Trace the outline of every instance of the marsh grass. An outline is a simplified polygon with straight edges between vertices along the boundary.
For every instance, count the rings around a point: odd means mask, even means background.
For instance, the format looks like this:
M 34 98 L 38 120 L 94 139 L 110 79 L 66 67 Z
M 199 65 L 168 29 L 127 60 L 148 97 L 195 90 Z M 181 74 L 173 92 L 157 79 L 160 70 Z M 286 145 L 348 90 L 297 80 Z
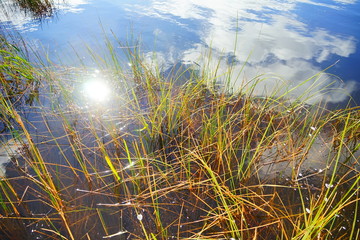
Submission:
M 21 83 L 9 73 L 7 79 L 20 86 L 30 79 L 39 79 L 43 90 L 34 107 L 26 107 L 27 112 L 36 112 L 35 117 L 28 119 L 17 108 L 11 97 L 13 87 L 6 83 L 1 94 L 1 119 L 8 124 L 8 132 L 23 143 L 20 157 L 14 158 L 7 167 L 8 175 L 0 180 L 0 236 L 6 239 L 231 239 L 357 239 L 359 235 L 359 107 L 330 111 L 319 105 L 309 106 L 302 100 L 287 99 L 287 93 L 256 97 L 251 91 L 265 76 L 258 77 L 239 90 L 235 90 L 228 81 L 220 85 L 218 79 L 230 79 L 233 69 L 221 73 L 217 67 L 198 69 L 188 66 L 174 70 L 170 76 L 164 76 L 159 66 L 152 68 L 143 60 L 138 42 L 122 44 L 116 40 L 127 56 L 127 63 L 121 57 L 108 37 L 105 41 L 110 53 L 102 56 L 89 49 L 90 55 L 97 64 L 101 76 L 106 76 L 114 92 L 111 104 L 84 103 L 76 84 L 82 76 L 86 76 L 86 69 L 66 70 L 40 64 L 30 64 L 25 58 L 5 49 L 1 68 L 10 73 L 20 71 Z M 318 156 L 312 154 L 318 141 L 324 144 L 320 147 L 328 150 L 319 161 L 321 168 L 313 167 L 307 163 Z M 20 89 L 19 94 L 25 97 L 32 93 Z M 184 76 L 187 81 L 179 85 Z M 11 65 L 7 61 L 19 63 Z

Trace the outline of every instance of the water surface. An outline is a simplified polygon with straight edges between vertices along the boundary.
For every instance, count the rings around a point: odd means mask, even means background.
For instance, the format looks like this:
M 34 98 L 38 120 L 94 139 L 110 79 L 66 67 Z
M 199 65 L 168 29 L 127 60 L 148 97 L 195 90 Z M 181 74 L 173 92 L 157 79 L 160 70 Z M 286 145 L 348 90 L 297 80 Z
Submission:
M 311 103 L 326 101 L 334 105 L 346 103 L 349 92 L 357 98 L 360 72 L 357 67 L 360 63 L 358 46 L 359 30 L 359 3 L 355 1 L 313 1 L 309 0 L 295 1 L 215 1 L 120 1 L 98 0 L 55 1 L 54 15 L 35 19 L 33 15 L 14 7 L 11 0 L 3 1 L 0 17 L 1 25 L 7 31 L 18 31 L 36 52 L 45 52 L 54 64 L 65 64 L 77 70 L 67 74 L 58 73 L 63 77 L 65 88 L 75 100 L 67 102 L 56 95 L 50 96 L 45 86 L 40 94 L 41 105 L 24 109 L 24 119 L 35 143 L 59 183 L 59 187 L 68 198 L 70 210 L 75 213 L 79 210 L 80 214 L 73 216 L 75 224 L 89 227 L 76 229 L 101 239 L 108 234 L 102 226 L 109 226 L 109 233 L 132 231 L 142 236 L 138 222 L 152 217 L 154 208 L 143 208 L 140 214 L 132 209 L 132 203 L 121 190 L 111 189 L 114 181 L 99 146 L 105 145 L 112 161 L 117 164 L 120 173 L 135 172 L 142 169 L 139 157 L 132 163 L 122 147 L 122 140 L 135 143 L 145 126 L 133 122 L 131 116 L 134 112 L 121 101 L 122 82 L 114 76 L 101 71 L 89 56 L 85 45 L 100 54 L 105 54 L 104 36 L 114 34 L 124 43 L 128 38 L 141 36 L 143 55 L 149 60 L 156 54 L 158 62 L 165 74 L 171 73 L 167 68 L 189 64 L 201 67 L 208 61 L 203 54 L 211 50 L 210 72 L 221 58 L 219 73 L 232 66 L 234 71 L 231 81 L 237 89 L 258 75 L 263 79 L 255 90 L 256 95 L 272 94 L 275 84 L 282 84 L 282 91 L 293 87 L 330 66 L 327 72 L 338 75 L 322 74 L 316 83 L 316 78 L 310 79 L 291 95 L 295 98 L 306 92 L 315 95 L 305 101 Z M 292 163 L 275 161 L 285 159 L 278 152 L 289 156 L 286 136 L 266 149 L 260 159 L 259 167 L 256 171 L 260 180 L 268 181 L 279 180 L 288 183 L 291 177 L 296 177 L 300 187 L 320 188 L 326 178 L 322 178 L 323 172 L 335 170 L 327 161 L 336 158 L 333 153 L 333 136 L 327 132 L 321 132 L 311 147 L 303 165 L 295 173 Z M 183 232 L 186 238 L 197 228 L 197 221 L 217 207 L 213 200 L 201 195 L 195 201 L 204 197 L 204 205 L 199 205 L 195 213 L 190 192 L 181 190 L 177 193 L 159 198 L 160 206 L 165 206 L 161 212 L 165 225 L 178 221 L 180 226 L 172 225 L 168 232 L 175 233 L 184 225 Z M 16 177 L 21 174 L 36 175 L 20 157 L 6 165 L 7 176 L 16 176 L 12 180 L 21 194 L 34 184 Z M 30 202 L 31 214 L 56 214 L 55 210 L 39 199 L 37 194 L 31 195 L 27 193 L 25 201 Z M 281 197 L 297 213 L 302 201 L 297 192 L 300 188 L 295 187 L 278 191 Z M 104 212 L 106 224 L 96 218 L 96 210 L 108 207 L 106 203 L 120 209 L 121 217 L 110 211 Z M 27 229 L 30 239 L 42 235 L 33 230 L 49 228 L 43 220 Z M 347 221 L 346 225 L 349 229 L 353 224 L 346 219 L 354 218 L 355 211 L 350 208 L 338 222 Z M 266 217 L 262 213 L 250 212 L 254 217 L 254 226 L 259 226 Z M 7 163 L 10 156 L 3 146 L 0 150 L 0 164 Z M 345 151 L 338 158 L 342 162 L 349 158 L 349 153 Z M 159 160 L 150 158 L 152 166 L 163 167 Z M 79 59 L 88 66 L 87 70 L 79 70 Z M 323 88 L 331 84 L 337 91 L 329 92 Z M 146 112 L 146 102 L 137 110 Z M 110 88 L 102 83 L 119 83 Z M 342 235 L 345 230 L 339 225 L 338 235 Z M 310 137 L 317 128 L 311 126 Z M 324 187 L 333 188 L 329 180 Z M 148 227 L 155 229 L 155 224 L 151 221 Z M 306 202 L 305 207 L 310 208 L 312 202 Z M 304 189 L 304 197 L 311 193 Z M 112 190 L 121 192 L 112 196 Z M 358 159 L 358 151 L 352 157 Z M 358 170 L 354 162 L 354 174 Z M 93 222 L 85 222 L 86 216 Z M 115 51 L 123 51 L 119 46 Z M 84 173 L 84 168 L 92 171 Z M 93 194 L 98 190 L 101 195 Z M 131 192 L 130 196 L 139 194 Z M 244 70 L 238 75 L 243 66 Z
M 101 49 L 104 34 L 112 32 L 122 41 L 127 41 L 129 34 L 141 36 L 144 54 L 150 58 L 156 51 L 159 62 L 165 69 L 179 62 L 202 64 L 204 52 L 211 49 L 214 61 L 221 57 L 228 62 L 220 66 L 224 71 L 230 64 L 234 64 L 235 72 L 240 70 L 245 63 L 246 67 L 240 76 L 234 76 L 232 80 L 235 84 L 235 88 L 239 88 L 243 83 L 261 74 L 267 74 L 266 78 L 256 89 L 256 94 L 262 95 L 271 93 L 275 84 L 281 83 L 290 88 L 329 67 L 328 72 L 337 76 L 327 75 L 321 77 L 318 84 L 313 87 L 314 79 L 295 91 L 294 98 L 302 94 L 305 90 L 316 95 L 307 100 L 308 104 L 326 100 L 334 105 L 348 101 L 348 94 L 359 100 L 360 71 L 357 67 L 360 63 L 358 40 L 360 36 L 360 3 L 356 1 L 313 1 L 309 0 L 293 1 L 236 1 L 146 1 L 70 0 L 68 1 L 55 1 L 55 15 L 38 21 L 21 11 L 8 7 L 3 7 L 9 14 L 2 13 L 0 18 L 2 25 L 10 29 L 17 29 L 30 41 L 34 43 L 36 48 L 45 48 L 52 60 L 75 66 L 77 60 L 69 56 L 75 48 L 87 64 L 93 64 L 84 50 L 84 43 L 95 49 Z M 322 89 L 329 85 L 337 90 L 330 93 Z M 11 4 L 10 0 L 3 2 Z

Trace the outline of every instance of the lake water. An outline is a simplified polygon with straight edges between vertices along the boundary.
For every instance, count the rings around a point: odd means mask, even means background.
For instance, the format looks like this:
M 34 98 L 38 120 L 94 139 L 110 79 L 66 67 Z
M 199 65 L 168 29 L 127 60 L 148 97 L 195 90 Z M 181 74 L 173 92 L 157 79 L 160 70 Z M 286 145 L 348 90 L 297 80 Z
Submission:
M 310 0 L 260 1 L 179 1 L 175 0 L 159 1 L 137 1 L 79 0 L 55 1 L 55 9 L 53 17 L 48 17 L 41 20 L 34 20 L 30 15 L 11 6 L 12 0 L 2 1 L 3 6 L 0 20 L 2 27 L 12 30 L 19 30 L 28 41 L 34 43 L 34 48 L 45 49 L 54 62 L 60 61 L 70 65 L 76 65 L 74 58 L 69 57 L 75 48 L 87 64 L 91 65 L 91 60 L 87 59 L 84 47 L 85 43 L 92 48 L 101 47 L 104 34 L 114 33 L 121 41 L 126 41 L 129 35 L 141 36 L 143 53 L 150 58 L 153 52 L 157 53 L 158 61 L 164 69 L 180 62 L 201 64 L 204 52 L 211 50 L 214 61 L 220 57 L 235 64 L 235 70 L 240 70 L 246 62 L 246 66 L 240 76 L 233 80 L 238 87 L 244 79 L 251 79 L 260 74 L 267 74 L 267 79 L 258 85 L 255 94 L 262 95 L 272 91 L 275 83 L 281 82 L 291 87 L 331 66 L 326 72 L 337 76 L 327 75 L 320 79 L 321 83 L 311 88 L 313 81 L 309 82 L 294 92 L 295 98 L 306 90 L 317 94 L 307 102 L 314 103 L 325 100 L 334 105 L 347 103 L 349 93 L 356 99 L 355 105 L 359 105 L 360 91 L 360 55 L 358 43 L 360 36 L 360 3 L 355 0 L 314 1 Z M 337 90 L 329 93 L 323 90 L 319 90 L 330 84 Z M 226 64 L 219 67 L 226 69 Z
M 273 90 L 277 83 L 282 83 L 285 88 L 291 88 L 325 69 L 328 74 L 322 74 L 318 83 L 311 79 L 292 94 L 295 99 L 306 91 L 314 97 L 306 100 L 309 104 L 327 101 L 330 107 L 344 106 L 349 100 L 349 93 L 354 97 L 353 105 L 360 105 L 360 53 L 358 46 L 360 35 L 360 3 L 355 0 L 314 1 L 310 0 L 286 0 L 200 1 L 172 0 L 162 1 L 56 0 L 54 15 L 35 20 L 31 13 L 14 8 L 12 0 L 2 0 L 0 4 L 0 26 L 8 32 L 18 31 L 33 50 L 46 53 L 54 64 L 79 65 L 79 56 L 85 64 L 89 66 L 89 70 L 77 69 L 63 77 L 68 79 L 82 77 L 76 81 L 86 83 L 85 79 L 100 79 L 105 76 L 89 56 L 86 46 L 100 53 L 105 48 L 104 37 L 114 34 L 124 43 L 133 35 L 135 39 L 141 35 L 142 52 L 149 62 L 156 52 L 158 63 L 164 71 L 175 66 L 190 64 L 201 68 L 207 60 L 202 55 L 211 51 L 212 57 L 209 65 L 215 66 L 219 58 L 224 60 L 219 66 L 219 72 L 224 71 L 231 65 L 242 74 L 231 79 L 235 88 L 261 74 L 264 79 L 255 90 L 255 95 L 265 95 Z M 76 111 L 61 101 L 64 111 L 58 114 L 49 101 L 50 96 L 45 87 L 41 96 L 44 100 L 42 107 L 25 108 L 26 125 L 43 157 L 49 161 L 50 170 L 60 175 L 64 195 L 68 195 L 74 205 L 69 206 L 76 212 L 78 205 L 91 209 L 99 209 L 107 204 L 127 208 L 120 216 L 109 211 L 103 213 L 104 217 L 98 212 L 93 214 L 90 222 L 83 224 L 86 212 L 73 217 L 78 226 L 87 225 L 81 231 L 97 239 L 124 230 L 132 230 L 142 236 L 138 223 L 152 215 L 152 209 L 140 212 L 128 208 L 132 200 L 120 199 L 110 191 L 122 191 L 115 188 L 109 191 L 113 179 L 98 147 L 103 143 L 120 166 L 126 166 L 118 172 L 135 171 L 141 169 L 137 162 L 130 159 L 113 141 L 110 126 L 117 130 L 113 133 L 130 142 L 135 142 L 142 129 L 128 117 L 129 113 L 122 107 L 121 96 L 112 96 L 115 101 L 108 105 L 104 103 L 108 109 L 101 108 L 101 103 L 107 96 L 108 89 L 104 89 L 105 95 L 101 96 L 97 94 L 104 86 L 91 81 L 83 86 L 75 86 L 74 95 L 80 98 Z M 324 171 L 334 171 L 326 161 L 336 157 L 333 153 L 333 136 L 324 130 L 314 142 L 297 176 L 301 186 L 278 191 L 296 209 L 301 201 L 297 193 L 304 186 L 311 186 L 311 190 L 319 188 L 326 179 L 316 178 Z M 179 220 L 179 228 L 168 228 L 171 234 L 182 228 L 180 222 L 195 223 L 215 206 L 213 201 L 207 202 L 194 212 L 189 193 L 181 190 L 181 196 L 168 196 L 158 200 L 171 210 L 163 212 L 165 225 Z M 274 176 L 287 183 L 294 170 L 286 161 L 274 164 L 279 151 L 286 153 L 287 145 L 281 141 L 264 151 L 260 160 L 263 165 L 258 170 L 259 179 L 272 182 Z M 22 167 L 24 172 L 32 174 L 21 158 L 8 162 L 21 150 L 26 152 L 26 147 L 12 141 L 0 147 L 0 176 L 15 176 L 14 181 L 19 192 L 28 192 L 29 182 L 17 182 L 18 166 Z M 53 213 L 51 207 L 37 200 L 39 196 L 26 193 L 32 214 Z M 27 226 L 31 239 L 44 239 L 39 230 L 49 228 L 47 221 L 40 221 L 32 226 Z M 353 219 L 356 213 L 350 205 L 348 212 L 342 213 L 348 228 L 354 224 L 347 219 Z M 80 159 L 86 159 L 95 171 L 84 174 Z M 199 226 L 190 224 L 183 229 L 186 238 Z M 345 233 L 345 227 L 341 225 L 333 240 Z M 347 154 L 339 154 L 338 161 L 343 162 L 350 158 Z M 85 177 L 96 179 L 88 187 Z M 347 186 L 338 189 L 340 197 L 346 191 Z M 83 155 L 79 159 L 75 147 L 79 147 Z M 359 159 L 359 151 L 351 153 L 354 159 Z M 329 86 L 337 91 L 330 92 L 322 88 Z M 259 214 L 254 221 L 262 221 L 264 216 Z M 308 200 L 308 190 L 304 187 L 304 196 Z M 106 189 L 98 194 L 91 194 L 102 188 Z M 103 226 L 109 226 L 109 232 L 102 230 Z M 354 173 L 358 171 L 358 165 L 354 165 Z M 97 178 L 106 180 L 97 184 Z M 89 96 L 79 96 L 87 91 Z M 106 224 L 96 218 L 97 214 Z M 158 164 L 163 167 L 155 158 L 154 163 Z M 179 219 L 174 218 L 179 211 Z M 78 55 L 74 57 L 74 48 Z M 74 168 L 80 173 L 74 174 Z M 120 46 L 116 51 L 122 52 Z M 12 166 L 15 160 L 18 165 Z M 125 239 L 124 235 L 117 239 Z M 184 200 L 185 206 L 180 204 Z

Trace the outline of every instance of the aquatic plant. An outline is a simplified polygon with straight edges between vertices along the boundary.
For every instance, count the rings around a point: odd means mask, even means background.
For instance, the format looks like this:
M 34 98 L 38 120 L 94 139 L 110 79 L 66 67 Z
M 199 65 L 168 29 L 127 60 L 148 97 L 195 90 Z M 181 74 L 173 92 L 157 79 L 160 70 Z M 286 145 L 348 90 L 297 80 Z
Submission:
M 198 69 L 190 65 L 181 65 L 166 76 L 158 65 L 154 68 L 144 61 L 137 41 L 122 44 L 118 39 L 105 38 L 109 53 L 101 55 L 89 49 L 90 56 L 97 65 L 97 70 L 61 68 L 45 64 L 37 64 L 43 90 L 35 106 L 29 107 L 32 117 L 19 113 L 5 88 L 0 97 L 2 118 L 13 124 L 8 133 L 24 143 L 20 157 L 14 158 L 7 166 L 7 176 L 0 179 L 0 237 L 10 239 L 209 239 L 357 239 L 359 235 L 359 118 L 360 112 L 358 107 L 330 111 L 321 105 L 309 106 L 302 101 L 289 98 L 287 93 L 258 97 L 252 94 L 252 90 L 266 76 L 259 76 L 251 81 L 246 88 L 233 89 L 229 82 L 219 83 L 218 79 L 230 79 L 231 69 L 223 73 L 211 67 Z M 82 85 L 89 78 L 98 78 L 110 86 L 109 102 L 95 103 L 83 92 Z M 122 48 L 128 59 L 123 58 L 115 46 Z M 19 65 L 21 71 L 30 68 Z
M 38 97 L 38 89 L 40 84 L 38 72 L 26 59 L 25 52 L 19 47 L 16 44 L 12 43 L 6 39 L 5 35 L 0 34 L 0 77 L 1 87 L 0 91 L 4 98 L 18 110 L 25 104 L 31 105 Z M 3 103 L 1 113 L 0 111 L 0 116 L 2 120 L 0 124 L 0 132 L 3 132 L 12 124 L 6 120 L 6 117 L 2 115 L 6 113 L 6 109 L 3 108 L 7 104 Z

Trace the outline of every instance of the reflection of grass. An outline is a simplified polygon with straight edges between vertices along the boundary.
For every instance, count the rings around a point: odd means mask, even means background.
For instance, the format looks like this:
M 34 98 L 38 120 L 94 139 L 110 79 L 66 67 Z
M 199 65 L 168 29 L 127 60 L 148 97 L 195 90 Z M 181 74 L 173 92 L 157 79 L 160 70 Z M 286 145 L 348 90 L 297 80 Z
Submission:
M 26 12 L 24 13 L 29 13 L 33 16 L 37 18 L 41 18 L 51 16 L 53 13 L 53 1 L 51 0 L 14 0 L 16 6 L 20 8 Z
M 3 102 L 1 106 L 5 106 L 8 103 L 16 107 L 22 106 L 24 104 L 32 104 L 38 95 L 38 88 L 40 83 L 37 77 L 36 70 L 25 60 L 23 52 L 15 45 L 10 43 L 0 34 L 0 56 L 1 60 L 0 71 L 1 92 L 7 101 L 7 103 Z M 9 120 L 1 115 L 6 114 L 7 110 L 2 107 L 2 111 L 0 112 L 0 116 L 2 119 L 0 126 L 0 132 L 2 132 L 8 127 L 12 123 L 5 120 Z
M 27 123 L 26 118 L 18 114 L 6 91 L 1 94 L 1 116 L 10 124 L 11 134 L 25 138 L 28 146 L 22 150 L 22 159 L 13 159 L 11 177 L 3 178 L 0 183 L 1 237 L 12 239 L 33 239 L 40 236 L 44 239 L 161 239 L 230 239 L 357 239 L 360 233 L 358 219 L 359 190 L 358 143 L 360 125 L 358 108 L 329 111 L 316 106 L 310 107 L 301 102 L 291 102 L 284 96 L 279 97 L 275 95 L 264 98 L 251 96 L 251 86 L 245 96 L 242 91 L 229 93 L 220 86 L 214 85 L 214 78 L 232 73 L 214 73 L 211 68 L 200 72 L 190 68 L 178 71 L 171 80 L 163 78 L 157 69 L 152 70 L 145 64 L 136 48 L 125 48 L 132 69 L 123 68 L 113 46 L 108 43 L 111 60 L 91 54 L 105 74 L 112 76 L 113 91 L 122 90 L 107 109 L 96 105 L 89 109 L 79 107 L 79 101 L 71 98 L 72 84 L 56 78 L 56 73 L 42 68 L 44 89 L 50 89 L 55 97 L 38 104 L 41 123 Z M 300 168 L 311 158 L 309 154 L 317 138 L 322 138 L 323 134 L 329 136 L 325 141 L 333 148 L 323 160 L 324 168 L 315 170 Z M 265 177 L 261 170 L 265 164 L 274 164 L 275 158 L 278 163 L 287 162 L 291 170 Z M 176 81 L 184 74 L 189 74 L 186 84 L 179 85 Z M 275 152 L 270 159 L 264 159 L 271 150 Z M 255 79 L 253 87 L 262 79 Z

